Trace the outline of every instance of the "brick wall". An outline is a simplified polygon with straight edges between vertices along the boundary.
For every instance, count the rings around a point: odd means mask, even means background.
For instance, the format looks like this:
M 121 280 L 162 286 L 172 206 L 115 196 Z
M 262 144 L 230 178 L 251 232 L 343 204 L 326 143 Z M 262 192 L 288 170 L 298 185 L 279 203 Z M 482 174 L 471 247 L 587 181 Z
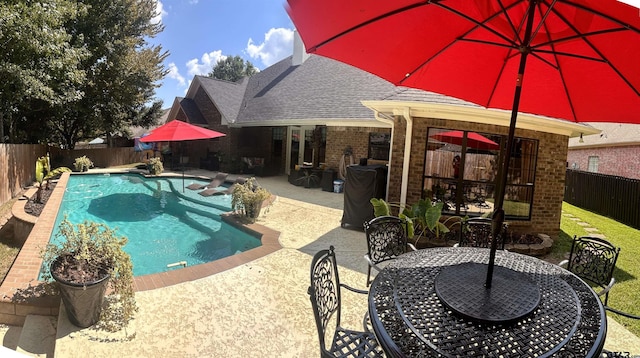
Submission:
M 593 156 L 598 156 L 598 173 L 618 176 L 635 179 L 640 179 L 640 146 L 622 146 L 618 147 L 596 148 L 581 148 L 569 149 L 567 159 L 568 168 L 573 169 L 576 163 L 575 169 L 579 170 L 588 171 L 588 157 Z
M 369 149 L 369 133 L 374 132 L 387 133 L 391 133 L 391 129 L 385 128 L 359 127 L 327 127 L 325 163 L 332 169 L 337 170 L 344 150 L 347 146 L 351 146 L 353 150 L 353 156 L 355 164 L 358 164 L 360 158 L 367 158 Z
M 544 233 L 554 238 L 558 236 L 560 229 L 561 210 L 564 192 L 565 170 L 565 159 L 567 155 L 567 149 L 568 137 L 564 136 L 528 130 L 516 129 L 516 136 L 538 140 L 538 155 L 532 211 L 532 217 L 530 221 L 510 221 L 512 227 L 521 232 Z M 425 151 L 427 131 L 429 127 L 448 128 L 459 130 L 466 130 L 507 135 L 509 131 L 506 127 L 477 123 L 443 120 L 444 119 L 414 118 L 412 137 L 412 144 L 408 182 L 407 203 L 412 204 L 421 198 Z M 404 119 L 396 118 L 395 123 L 394 142 L 392 146 L 392 160 L 388 200 L 392 202 L 399 202 L 401 189 L 402 165 L 404 146 L 404 133 L 406 124 Z

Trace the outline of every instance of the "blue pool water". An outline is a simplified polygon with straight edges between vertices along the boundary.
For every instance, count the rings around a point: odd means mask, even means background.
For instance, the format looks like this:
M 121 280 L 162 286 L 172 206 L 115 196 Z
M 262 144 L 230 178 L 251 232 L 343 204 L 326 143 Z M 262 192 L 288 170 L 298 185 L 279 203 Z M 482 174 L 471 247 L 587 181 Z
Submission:
M 71 175 L 64 196 L 56 221 L 51 240 L 55 239 L 59 224 L 66 215 L 74 225 L 87 220 L 103 223 L 112 228 L 117 230 L 117 234 L 129 238 L 125 249 L 132 257 L 135 276 L 174 270 L 166 265 L 183 261 L 189 266 L 209 262 L 260 246 L 260 240 L 222 221 L 219 214 L 230 211 L 231 195 L 221 195 L 206 197 L 200 196 L 197 190 L 183 189 L 183 178 L 148 178 L 135 174 L 94 174 L 89 175 Z M 184 186 L 194 182 L 204 184 L 209 182 L 190 179 L 186 179 Z

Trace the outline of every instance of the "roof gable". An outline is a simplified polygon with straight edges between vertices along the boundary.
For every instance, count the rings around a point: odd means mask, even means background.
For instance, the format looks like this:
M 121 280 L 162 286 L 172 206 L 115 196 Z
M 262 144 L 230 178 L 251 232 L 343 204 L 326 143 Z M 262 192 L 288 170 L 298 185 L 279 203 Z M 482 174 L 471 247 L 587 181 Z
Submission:
M 248 82 L 246 78 L 244 78 L 236 82 L 231 82 L 204 76 L 195 76 L 194 81 L 195 83 L 197 81 L 200 86 L 204 90 L 211 101 L 221 113 L 223 120 L 230 123 L 235 122 L 239 112 L 246 87 Z

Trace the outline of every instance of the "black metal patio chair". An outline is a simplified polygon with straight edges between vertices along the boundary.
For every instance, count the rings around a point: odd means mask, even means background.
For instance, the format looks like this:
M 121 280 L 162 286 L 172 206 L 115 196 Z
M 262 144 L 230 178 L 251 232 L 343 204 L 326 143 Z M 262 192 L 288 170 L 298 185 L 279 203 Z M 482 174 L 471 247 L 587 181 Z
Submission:
M 314 256 L 311 264 L 310 279 L 311 284 L 308 291 L 313 309 L 319 338 L 321 357 L 384 357 L 382 350 L 372 332 L 351 330 L 343 328 L 340 323 L 341 307 L 341 287 L 357 293 L 367 294 L 367 291 L 359 290 L 340 283 L 337 264 L 335 256 L 334 247 L 330 246 L 329 250 L 321 250 Z M 327 333 L 331 334 L 331 341 L 326 341 Z M 333 328 L 333 332 L 328 331 Z
M 600 296 L 605 295 L 604 303 L 607 306 L 609 292 L 615 283 L 615 279 L 613 275 L 616 263 L 620 250 L 607 241 L 603 239 L 595 237 L 574 237 L 569 259 L 559 263 L 559 266 L 564 267 L 591 285 L 597 285 L 602 289 L 596 293 Z
M 393 259 L 409 250 L 417 251 L 416 247 L 408 242 L 406 231 L 406 223 L 401 219 L 394 216 L 380 216 L 364 223 L 368 251 L 364 257 L 368 264 L 366 287 L 369 287 L 371 281 L 371 269 L 375 268 L 378 272 L 382 269 L 377 264 Z
M 472 218 L 460 221 L 461 227 L 459 234 L 459 242 L 453 246 L 460 247 L 474 247 L 487 248 L 491 247 L 492 237 L 493 239 L 492 226 L 492 220 L 489 218 L 484 218 L 480 217 L 478 218 Z M 505 244 L 505 239 L 507 232 L 507 224 L 505 223 L 502 228 L 498 237 L 497 248 L 503 251 Z

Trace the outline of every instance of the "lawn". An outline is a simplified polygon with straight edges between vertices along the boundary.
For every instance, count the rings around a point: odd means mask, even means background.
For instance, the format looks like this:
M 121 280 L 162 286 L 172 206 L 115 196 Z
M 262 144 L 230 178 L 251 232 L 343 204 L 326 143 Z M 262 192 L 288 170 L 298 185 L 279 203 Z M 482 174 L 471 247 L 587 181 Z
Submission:
M 0 284 L 4 280 L 5 276 L 19 252 L 20 248 L 13 240 L 12 233 L 6 226 L 0 226 Z M 11 209 L 13 205 L 18 199 L 17 197 L 1 205 L 0 206 L 0 218 L 8 218 L 10 215 Z
M 640 230 L 635 229 L 607 218 L 563 202 L 563 216 L 561 222 L 561 236 L 557 243 L 559 247 L 554 247 L 554 252 L 570 252 L 570 238 L 574 235 L 583 236 L 588 234 L 583 227 L 579 225 L 566 214 L 570 214 L 593 227 L 598 229 L 600 234 L 605 235 L 607 240 L 621 249 L 614 274 L 616 283 L 610 291 L 608 305 L 614 308 L 640 315 L 640 279 L 640 245 L 638 245 L 640 238 Z M 633 320 L 609 313 L 611 317 L 622 324 L 634 334 L 640 337 L 640 320 Z

